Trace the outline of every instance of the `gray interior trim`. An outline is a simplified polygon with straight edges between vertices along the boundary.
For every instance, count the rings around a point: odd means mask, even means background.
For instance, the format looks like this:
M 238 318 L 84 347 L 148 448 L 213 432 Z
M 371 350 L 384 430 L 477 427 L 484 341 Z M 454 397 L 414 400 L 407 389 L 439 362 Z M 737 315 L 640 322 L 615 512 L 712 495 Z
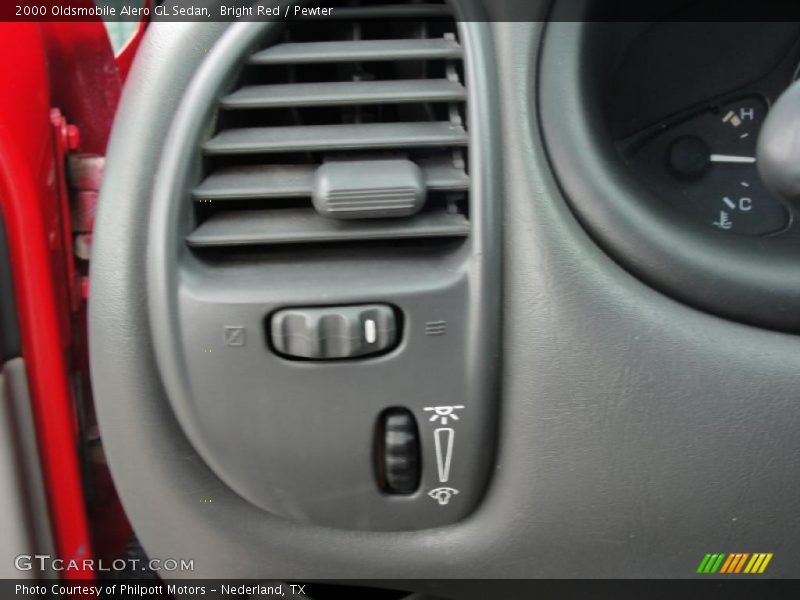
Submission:
M 462 127 L 453 125 L 448 122 L 433 123 L 374 123 L 292 127 L 240 128 L 222 131 L 204 144 L 203 149 L 209 155 L 239 154 L 293 151 L 354 150 L 386 149 L 413 146 L 468 145 L 468 135 Z
M 476 58 L 497 74 L 502 139 L 492 140 L 494 156 L 503 153 L 504 187 L 496 200 L 504 206 L 504 319 L 501 430 L 492 483 L 476 512 L 459 524 L 426 531 L 396 533 L 350 532 L 300 525 L 266 515 L 233 493 L 212 474 L 187 441 L 170 408 L 153 354 L 145 293 L 147 206 L 166 127 L 194 69 L 223 27 L 216 24 L 157 24 L 151 28 L 130 78 L 112 140 L 94 247 L 92 296 L 90 300 L 92 373 L 104 446 L 127 513 L 148 552 L 154 556 L 185 556 L 195 558 L 195 576 L 261 578 L 270 573 L 292 578 L 449 577 L 690 577 L 708 549 L 768 551 L 776 554 L 765 577 L 800 577 L 800 479 L 800 420 L 797 401 L 800 341 L 795 337 L 730 322 L 693 309 L 649 288 L 601 251 L 575 220 L 550 172 L 540 138 L 535 87 L 536 60 L 543 27 L 534 23 L 474 24 L 476 35 L 493 33 L 496 55 Z M 214 496 L 214 504 L 201 504 L 198 498 Z
M 262 199 L 266 198 L 311 197 L 316 169 L 314 165 L 278 166 L 249 166 L 243 165 L 220 169 L 207 176 L 192 194 L 196 201 L 207 199 L 220 200 Z M 420 164 L 427 189 L 434 191 L 459 191 L 468 190 L 469 180 L 462 170 L 453 167 L 443 161 L 432 160 Z
M 401 239 L 455 237 L 464 237 L 470 232 L 470 223 L 463 215 L 440 212 L 422 214 L 403 220 L 390 219 L 363 221 L 334 221 L 309 208 L 305 209 L 256 210 L 216 213 L 186 237 L 187 244 L 193 247 L 228 246 L 261 244 L 316 243 L 339 240 L 344 241 L 356 241 L 382 239 Z
M 189 192 L 197 183 L 195 150 L 207 134 L 217 98 L 226 93 L 237 65 L 258 46 L 276 35 L 274 24 L 237 23 L 220 37 L 190 81 L 163 146 L 153 189 L 147 249 L 149 317 L 161 375 L 174 410 L 192 444 L 214 472 L 234 490 L 267 512 L 305 522 L 352 529 L 381 530 L 419 529 L 456 521 L 468 514 L 482 496 L 492 458 L 497 362 L 482 357 L 498 355 L 500 273 L 495 155 L 489 145 L 477 143 L 470 151 L 470 223 L 461 215 L 422 213 L 404 220 L 377 219 L 345 222 L 322 218 L 311 210 L 281 209 L 278 215 L 250 212 L 213 215 L 186 239 L 191 247 L 323 241 L 461 237 L 460 243 L 408 248 L 395 243 L 382 249 L 364 246 L 360 254 L 333 248 L 260 254 L 260 259 L 217 263 L 187 251 L 183 240 L 191 215 Z M 266 349 L 263 320 L 280 308 L 315 305 L 359 305 L 385 301 L 396 306 L 404 327 L 403 341 L 384 357 L 324 364 L 287 362 Z M 426 424 L 422 484 L 415 494 L 400 496 L 383 493 L 376 479 L 372 454 L 377 416 L 394 405 L 410 409 Z M 335 146 L 373 148 L 368 131 L 396 132 L 384 142 L 390 146 L 428 146 L 442 132 L 466 144 L 469 138 L 461 123 L 430 123 L 268 128 L 290 140 L 293 129 L 302 141 L 311 131 L 350 132 L 352 142 L 339 141 Z M 471 137 L 489 139 L 494 102 L 487 72 L 474 56 L 483 58 L 488 41 L 476 32 L 484 25 L 458 24 L 467 57 L 464 67 L 470 93 L 466 116 Z M 431 494 L 444 485 L 437 478 L 433 422 L 424 410 L 444 404 L 456 404 L 466 412 L 458 427 L 459 447 L 447 488 L 456 490 L 452 502 L 435 500 Z M 249 342 L 233 349 L 221 342 L 223 330 L 233 324 L 245 331 Z M 450 325 L 446 336 L 426 336 L 425 325 L 445 317 Z
M 430 101 L 436 102 L 460 101 L 466 99 L 466 91 L 461 83 L 443 78 L 439 80 L 431 79 L 384 81 L 329 82 L 246 86 L 220 99 L 220 106 L 227 109 L 245 109 L 296 106 L 341 106 L 353 104 L 375 104 Z
M 316 62 L 373 61 L 399 60 L 460 58 L 463 50 L 456 42 L 444 40 L 369 40 L 356 42 L 348 41 L 297 43 L 291 44 L 281 44 L 268 48 L 253 55 L 250 60 L 254 64 L 299 64 Z
M 17 579 L 54 576 L 55 572 L 46 572 L 35 568 L 21 572 L 15 568 L 15 558 L 20 555 L 53 554 L 54 548 L 44 484 L 40 463 L 25 366 L 22 357 L 8 361 L 3 367 L 0 376 L 0 495 L 0 511 L 3 534 L 0 546 L 0 577 Z

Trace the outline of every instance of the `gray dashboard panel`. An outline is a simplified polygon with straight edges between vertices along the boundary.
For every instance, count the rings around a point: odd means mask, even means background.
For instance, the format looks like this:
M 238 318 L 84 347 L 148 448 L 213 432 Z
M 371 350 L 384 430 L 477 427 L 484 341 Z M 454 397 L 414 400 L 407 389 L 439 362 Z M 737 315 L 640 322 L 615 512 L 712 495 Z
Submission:
M 543 135 L 559 181 L 575 212 L 599 244 L 637 276 L 681 301 L 724 317 L 757 326 L 792 332 L 799 326 L 800 279 L 796 275 L 796 258 L 800 248 L 793 239 L 767 236 L 756 240 L 703 226 L 679 215 L 623 167 L 602 115 L 600 93 L 613 73 L 614 59 L 627 46 L 619 44 L 617 23 L 557 21 L 548 28 L 540 55 L 540 92 Z M 591 1 L 558 4 L 567 7 L 592 5 Z
M 188 190 L 195 186 L 197 155 L 191 150 L 202 143 L 217 96 L 228 87 L 223 84 L 259 41 L 280 35 L 279 24 L 248 22 L 233 24 L 210 49 L 185 92 L 161 153 L 150 205 L 147 284 L 151 332 L 162 379 L 174 411 L 196 451 L 222 480 L 244 497 L 271 514 L 322 526 L 372 530 L 414 530 L 455 522 L 467 515 L 482 496 L 493 452 L 499 305 L 499 251 L 494 160 L 491 144 L 475 144 L 469 154 L 471 235 L 460 243 L 425 247 L 362 247 L 355 249 L 250 248 L 244 258 L 210 259 L 190 252 L 183 241 L 192 211 Z M 396 305 L 404 330 L 402 342 L 387 356 L 330 362 L 289 362 L 268 349 L 264 335 L 265 319 L 280 308 L 309 305 L 368 304 L 379 300 Z M 421 427 L 422 470 L 420 487 L 411 494 L 386 494 L 376 480 L 374 451 L 377 420 L 384 410 L 398 405 L 413 411 Z M 468 124 L 471 138 L 482 140 L 489 136 L 495 105 L 487 69 L 473 69 L 473 54 L 485 59 L 492 51 L 479 52 L 485 24 L 466 22 L 460 34 L 467 52 L 465 71 L 469 93 Z M 452 436 L 446 478 L 436 468 L 437 434 Z M 426 412 L 442 405 L 456 405 L 462 414 L 457 424 Z M 426 323 L 436 323 L 446 317 L 447 335 L 426 336 Z M 232 327 L 242 334 L 241 344 L 229 346 L 222 332 Z M 441 502 L 433 497 L 443 491 L 449 496 Z
M 195 558 L 195 577 L 367 578 L 372 577 L 690 577 L 706 551 L 760 551 L 776 553 L 766 577 L 800 576 L 800 412 L 797 395 L 800 366 L 800 339 L 737 324 L 694 310 L 651 289 L 618 266 L 591 241 L 570 212 L 550 172 L 540 139 L 534 84 L 541 23 L 496 23 L 484 26 L 493 30 L 500 87 L 504 181 L 504 327 L 499 440 L 493 479 L 482 504 L 467 520 L 443 528 L 401 533 L 352 532 L 301 525 L 267 515 L 232 492 L 211 473 L 182 434 L 161 385 L 151 343 L 144 286 L 147 205 L 164 132 L 191 72 L 224 24 L 154 24 L 130 78 L 112 139 L 93 252 L 90 326 L 93 382 L 104 445 L 124 506 L 150 556 Z M 156 113 L 165 127 L 142 130 L 140 123 Z

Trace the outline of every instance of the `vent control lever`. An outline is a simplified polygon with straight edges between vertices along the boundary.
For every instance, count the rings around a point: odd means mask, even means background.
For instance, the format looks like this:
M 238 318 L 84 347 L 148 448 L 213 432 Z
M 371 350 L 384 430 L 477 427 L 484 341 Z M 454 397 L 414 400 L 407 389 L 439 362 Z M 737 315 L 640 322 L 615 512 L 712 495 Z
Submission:
M 269 325 L 269 336 L 274 350 L 285 357 L 299 359 L 327 360 L 363 357 L 384 353 L 395 346 L 399 336 L 395 312 L 391 306 L 383 304 L 297 308 L 282 309 L 272 315 Z
M 325 163 L 316 170 L 313 191 L 313 204 L 318 213 L 329 218 L 344 219 L 386 218 L 410 216 L 418 212 L 424 205 L 427 193 L 426 185 L 421 169 L 414 163 L 408 160 L 370 160 L 366 161 L 339 161 Z

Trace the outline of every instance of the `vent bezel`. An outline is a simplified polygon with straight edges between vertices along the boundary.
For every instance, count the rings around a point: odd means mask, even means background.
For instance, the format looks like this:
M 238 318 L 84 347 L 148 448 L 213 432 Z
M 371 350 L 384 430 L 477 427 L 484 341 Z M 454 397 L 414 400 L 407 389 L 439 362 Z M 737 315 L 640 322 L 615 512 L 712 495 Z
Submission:
M 459 22 L 458 24 L 467 54 L 465 65 L 470 95 L 467 112 L 469 130 L 484 142 L 469 155 L 471 235 L 459 244 L 445 243 L 441 252 L 429 252 L 430 243 L 365 249 L 343 243 L 323 252 L 282 247 L 217 261 L 190 250 L 183 241 L 191 226 L 190 195 L 200 167 L 195 149 L 207 137 L 217 101 L 232 80 L 231 70 L 270 29 L 270 23 L 234 23 L 211 49 L 189 85 L 168 132 L 154 184 L 147 251 L 147 298 L 152 340 L 162 381 L 174 413 L 189 441 L 217 477 L 240 496 L 267 513 L 332 527 L 394 531 L 440 526 L 464 518 L 480 500 L 488 477 L 496 414 L 497 362 L 499 333 L 500 285 L 500 219 L 496 87 L 490 83 L 492 50 L 486 22 Z M 315 423 L 326 423 L 313 438 L 315 444 L 334 444 L 334 439 L 355 440 L 372 426 L 373 416 L 388 404 L 400 404 L 421 412 L 425 404 L 453 396 L 471 407 L 471 417 L 459 431 L 465 441 L 459 471 L 463 479 L 457 501 L 445 511 L 417 493 L 401 500 L 387 497 L 369 486 L 353 485 L 353 478 L 371 472 L 357 446 L 347 445 L 341 455 L 325 456 L 332 463 L 299 480 L 294 476 L 308 468 L 309 439 L 296 434 L 301 426 L 292 420 L 314 414 Z M 400 309 L 408 332 L 395 351 L 385 356 L 330 365 L 298 365 L 269 353 L 261 336 L 264 315 L 285 306 L 374 303 L 386 300 Z M 235 349 L 223 345 L 223 327 L 236 324 L 246 329 L 248 343 Z M 445 318 L 450 322 L 446 336 L 426 337 L 423 324 Z M 402 386 L 385 386 L 403 374 L 409 375 Z M 315 501 L 323 491 L 331 495 L 324 505 Z M 348 392 L 357 381 L 358 398 Z
M 450 247 L 446 240 L 469 236 L 469 135 L 466 116 L 467 85 L 457 22 L 443 10 L 446 4 L 408 5 L 407 15 L 432 13 L 434 20 L 380 21 L 386 5 L 360 6 L 360 21 L 340 19 L 324 25 L 302 21 L 287 21 L 279 40 L 273 36 L 248 55 L 229 89 L 222 93 L 214 118 L 203 143 L 197 184 L 192 193 L 194 209 L 186 242 L 191 249 L 214 249 L 203 256 L 214 258 L 232 247 L 313 244 L 321 248 L 340 243 L 396 245 L 397 241 L 442 239 L 444 251 Z M 411 160 L 424 171 L 429 197 L 420 214 L 389 219 L 343 221 L 314 213 L 311 184 L 316 169 L 332 161 Z M 271 78 L 258 70 L 272 67 Z M 298 77 L 297 67 L 306 69 L 305 76 Z

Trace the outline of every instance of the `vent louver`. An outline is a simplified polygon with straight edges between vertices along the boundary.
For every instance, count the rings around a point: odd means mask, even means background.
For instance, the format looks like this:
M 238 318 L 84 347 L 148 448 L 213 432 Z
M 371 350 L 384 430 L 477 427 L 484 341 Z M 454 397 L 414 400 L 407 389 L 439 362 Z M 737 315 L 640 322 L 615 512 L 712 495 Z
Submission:
M 219 100 L 215 130 L 202 146 L 203 168 L 201 181 L 193 191 L 196 225 L 185 241 L 194 248 L 260 245 L 467 237 L 469 230 L 467 155 L 469 140 L 466 124 L 463 54 L 456 25 L 444 4 L 372 4 L 366 2 L 334 10 L 338 20 L 288 22 L 281 41 L 250 54 L 233 89 Z M 410 161 L 420 169 L 426 197 L 421 211 L 402 217 L 337 219 L 317 213 L 312 202 L 316 173 L 323 164 L 349 162 L 362 168 L 371 168 L 373 178 L 388 161 Z M 391 208 L 398 191 L 376 189 L 375 198 L 366 198 L 369 192 L 342 189 L 341 194 Z M 353 169 L 353 180 L 358 180 L 358 169 Z

